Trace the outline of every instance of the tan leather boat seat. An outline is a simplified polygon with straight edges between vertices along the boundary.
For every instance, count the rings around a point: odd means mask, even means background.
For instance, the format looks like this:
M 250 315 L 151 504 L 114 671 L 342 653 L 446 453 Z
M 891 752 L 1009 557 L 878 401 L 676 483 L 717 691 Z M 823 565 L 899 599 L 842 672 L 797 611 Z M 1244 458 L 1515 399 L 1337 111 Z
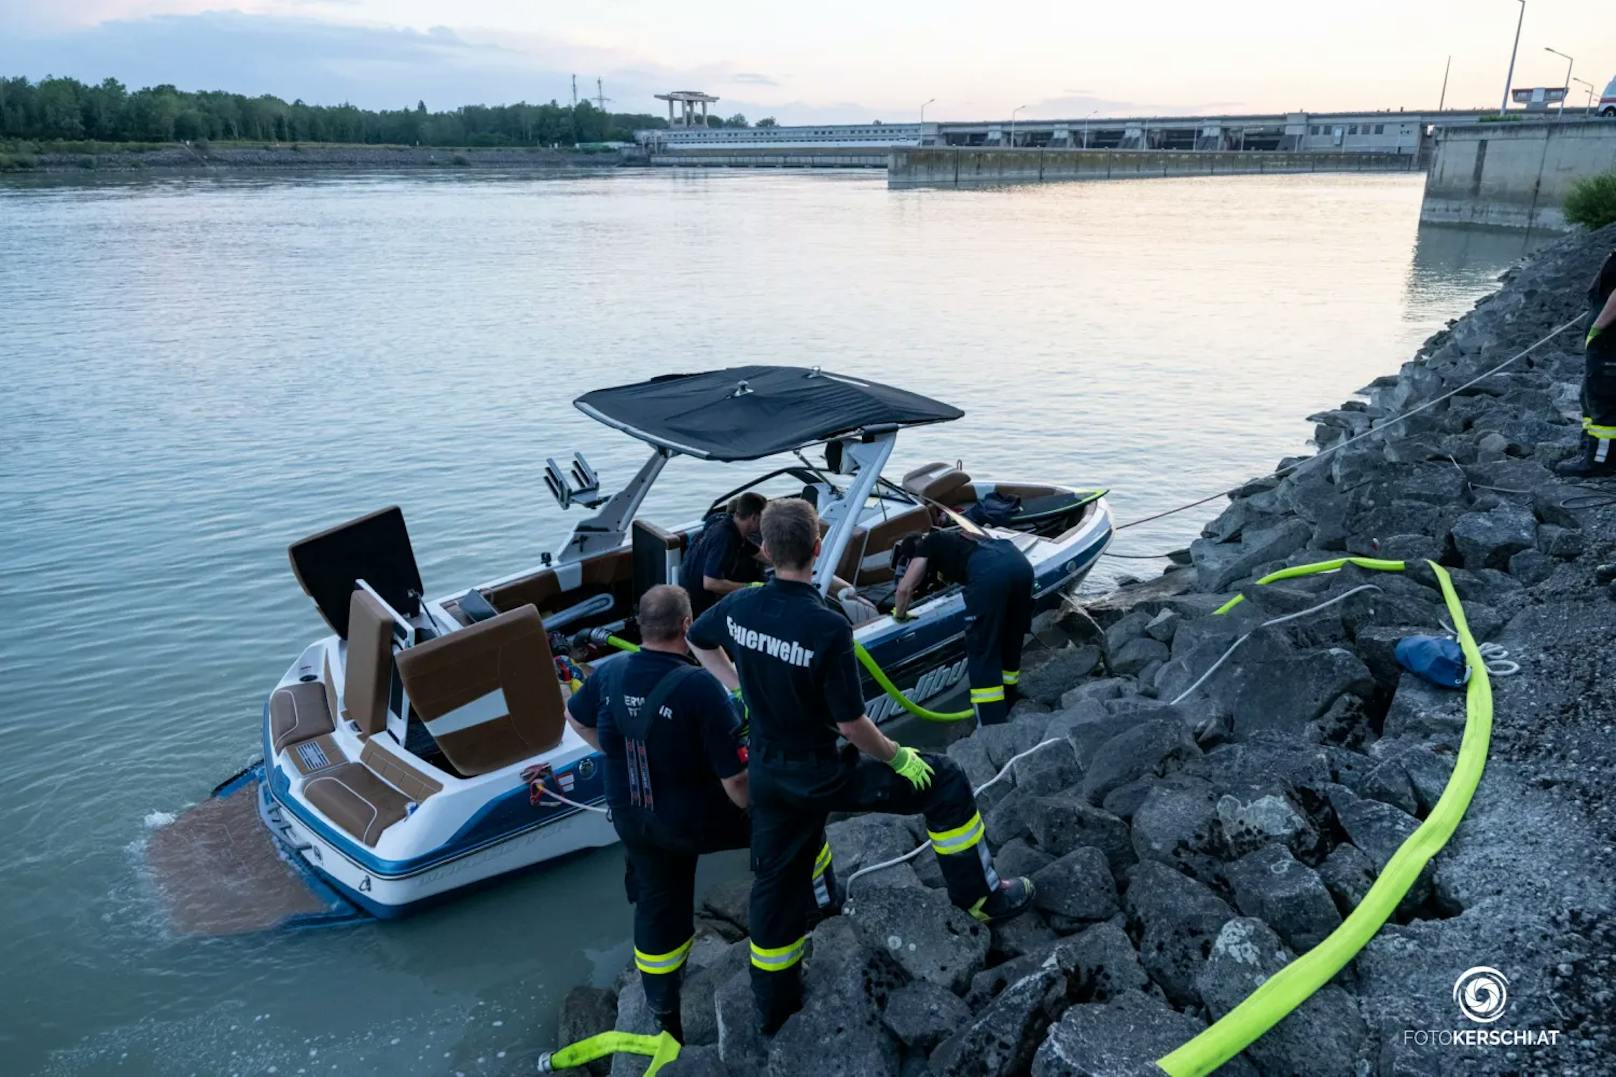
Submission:
M 941 462 L 936 462 L 912 470 L 904 476 L 903 487 L 910 492 L 934 502 L 952 507 L 976 500 L 969 474 L 958 468 Z
M 545 752 L 560 742 L 564 727 L 563 702 L 547 637 L 536 607 L 527 605 L 399 652 L 395 661 L 412 704 L 448 760 L 460 774 L 468 776 L 490 772 Z
M 879 521 L 870 529 L 856 528 L 838 563 L 837 575 L 859 586 L 891 580 L 890 551 L 897 540 L 909 533 L 928 530 L 930 526 L 930 510 L 923 506 L 914 506 L 902 512 L 895 513 L 885 520 Z
M 362 734 L 381 733 L 386 727 L 393 668 L 394 622 L 387 608 L 367 591 L 356 587 L 350 600 L 345 684 L 343 694 L 344 716 L 356 722 Z
M 269 702 L 272 749 L 277 755 L 287 747 L 334 731 L 334 721 L 328 706 L 325 686 L 319 680 L 292 684 L 277 689 L 271 696 Z
M 303 791 L 305 799 L 343 830 L 368 846 L 374 847 L 384 830 L 407 815 L 408 799 L 362 764 L 348 763 L 337 767 L 319 771 L 305 781 Z

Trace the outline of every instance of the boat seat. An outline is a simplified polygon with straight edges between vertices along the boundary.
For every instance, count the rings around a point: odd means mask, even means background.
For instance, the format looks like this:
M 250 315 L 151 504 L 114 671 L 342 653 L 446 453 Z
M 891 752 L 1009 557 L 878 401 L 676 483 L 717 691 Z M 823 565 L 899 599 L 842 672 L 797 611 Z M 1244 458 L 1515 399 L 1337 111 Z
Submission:
M 304 781 L 303 797 L 340 828 L 366 845 L 374 848 L 384 829 L 407 816 L 409 800 L 362 764 L 346 763 L 340 766 L 320 771 Z
M 876 523 L 872 528 L 855 528 L 851 538 L 838 563 L 837 575 L 858 586 L 882 582 L 891 578 L 890 551 L 899 539 L 909 533 L 928 530 L 931 526 L 930 511 L 924 506 L 918 505 Z
M 354 720 L 363 736 L 383 732 L 386 726 L 393 669 L 394 622 L 387 608 L 367 591 L 356 587 L 350 599 L 345 683 L 343 693 L 344 717 Z
M 975 500 L 971 477 L 961 469 L 942 462 L 936 462 L 914 469 L 905 475 L 902 484 L 906 490 L 926 499 L 952 507 Z
M 333 732 L 335 727 L 324 684 L 318 681 L 293 683 L 275 690 L 269 699 L 270 727 L 273 753 L 277 755 L 290 746 Z
M 395 661 L 414 708 L 455 770 L 467 777 L 496 770 L 545 752 L 560 742 L 564 728 L 564 708 L 553 659 L 541 618 L 533 605 L 527 605 L 400 652 Z
M 686 543 L 683 534 L 671 532 L 642 519 L 635 519 L 631 526 L 632 566 L 632 590 L 635 603 L 653 586 L 672 582 L 680 561 L 680 552 Z

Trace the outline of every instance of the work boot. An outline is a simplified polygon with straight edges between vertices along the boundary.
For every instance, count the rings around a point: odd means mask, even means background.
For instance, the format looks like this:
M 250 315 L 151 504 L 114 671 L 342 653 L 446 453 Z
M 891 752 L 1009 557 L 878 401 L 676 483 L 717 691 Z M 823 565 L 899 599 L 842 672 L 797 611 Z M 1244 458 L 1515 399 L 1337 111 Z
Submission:
M 677 1010 L 666 1013 L 655 1013 L 655 1018 L 661 1030 L 670 1033 L 673 1038 L 681 1044 L 685 1043 L 681 1013 Z
M 1584 434 L 1578 454 L 1556 465 L 1554 469 L 1555 473 L 1563 478 L 1584 479 L 1616 475 L 1616 449 L 1609 439 L 1602 439 Z
M 1001 880 L 997 888 L 987 896 L 975 904 L 969 911 L 972 916 L 985 923 L 1003 922 L 1024 912 L 1031 907 L 1035 894 L 1035 886 L 1029 878 L 1019 877 L 1014 879 Z

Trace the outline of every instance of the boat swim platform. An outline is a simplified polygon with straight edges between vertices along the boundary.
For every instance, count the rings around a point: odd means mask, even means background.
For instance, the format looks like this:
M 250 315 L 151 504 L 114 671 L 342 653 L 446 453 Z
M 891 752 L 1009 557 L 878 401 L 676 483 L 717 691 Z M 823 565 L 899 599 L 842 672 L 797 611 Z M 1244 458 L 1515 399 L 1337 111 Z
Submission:
M 290 863 L 259 816 L 260 771 L 223 785 L 214 795 L 152 833 L 146 848 L 147 864 L 174 933 L 189 936 L 217 936 L 251 934 L 284 927 L 348 921 L 364 914 Z

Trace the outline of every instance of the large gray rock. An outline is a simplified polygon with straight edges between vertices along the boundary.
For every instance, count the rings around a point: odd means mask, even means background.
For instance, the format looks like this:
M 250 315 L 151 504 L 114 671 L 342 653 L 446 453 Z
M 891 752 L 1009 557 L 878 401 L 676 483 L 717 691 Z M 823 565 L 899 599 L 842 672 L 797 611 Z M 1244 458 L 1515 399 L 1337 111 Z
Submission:
M 699 911 L 708 917 L 728 923 L 745 933 L 748 921 L 751 880 L 749 875 L 742 878 L 721 881 L 711 886 L 702 897 Z
M 1050 1030 L 1034 1056 L 1031 1077 L 1162 1077 L 1154 1061 L 1180 1046 L 1203 1030 L 1203 1023 L 1141 992 L 1127 991 L 1106 1003 L 1072 1005 Z M 1256 1072 L 1238 1056 L 1219 1070 L 1220 1077 L 1245 1077 Z
M 804 963 L 804 1007 L 781 1026 L 768 1047 L 768 1077 L 811 1077 L 824 1074 L 851 1077 L 865 1074 L 898 1076 L 900 1049 L 879 1016 L 904 977 L 889 953 L 871 946 L 842 916 L 821 923 L 811 934 L 808 957 Z M 869 903 L 871 895 L 865 895 L 860 902 Z
M 1082 846 L 1093 846 L 1104 854 L 1114 875 L 1135 862 L 1127 824 L 1120 818 L 1090 804 L 1078 795 L 1066 795 L 1037 798 L 1028 816 L 1029 828 L 1039 851 L 1054 857 L 1062 856 Z
M 904 1046 L 927 1052 L 965 1026 L 972 1013 L 960 998 L 937 984 L 924 980 L 917 980 L 896 990 L 889 998 L 881 1017 L 889 1030 Z
M 1374 679 L 1360 658 L 1343 648 L 1329 649 L 1279 663 L 1241 664 L 1227 675 L 1236 688 L 1232 708 L 1235 735 L 1242 739 L 1260 731 L 1269 730 L 1294 735 L 1325 713 L 1332 703 L 1347 693 L 1366 698 L 1374 689 Z
M 1472 569 L 1488 568 L 1507 569 L 1511 557 L 1524 550 L 1536 548 L 1537 519 L 1529 508 L 1505 502 L 1489 512 L 1466 513 L 1455 521 L 1449 534 L 1465 566 Z
M 1335 903 L 1337 909 L 1344 918 L 1360 903 L 1372 885 L 1376 876 L 1374 864 L 1366 854 L 1349 843 L 1343 842 L 1333 848 L 1318 869 L 1318 873 Z
M 648 1005 L 639 975 L 635 975 L 623 986 L 618 995 L 616 1020 L 611 1027 L 619 1031 L 643 1034 L 655 1034 L 660 1029 Z M 644 1068 L 644 1057 L 627 1054 L 613 1055 L 609 1071 L 611 1077 L 639 1077 Z
M 1269 527 L 1245 530 L 1240 543 L 1217 543 L 1201 538 L 1190 544 L 1191 556 L 1198 574 L 1198 582 L 1204 591 L 1219 592 L 1238 580 L 1250 575 L 1258 566 L 1281 559 L 1302 548 L 1312 536 L 1312 528 L 1302 520 L 1288 519 Z
M 963 992 L 986 961 L 990 940 L 987 927 L 951 904 L 944 893 L 922 889 L 871 888 L 859 893 L 850 917 L 865 947 L 886 952 L 909 976 L 938 984 L 957 994 Z
M 1116 673 L 1127 676 L 1139 675 L 1146 667 L 1156 662 L 1164 662 L 1170 657 L 1170 650 L 1166 644 L 1147 636 L 1140 636 L 1130 640 L 1114 652 L 1111 657 L 1111 667 Z
M 1437 686 L 1405 671 L 1398 681 L 1396 691 L 1383 723 L 1383 736 L 1389 738 L 1408 738 L 1447 744 L 1455 747 L 1462 738 L 1467 718 L 1465 695 L 1464 691 Z
M 832 852 L 837 877 L 846 878 L 863 866 L 887 860 L 910 852 L 926 839 L 913 818 L 877 813 L 856 816 L 830 824 L 825 830 Z M 875 876 L 890 886 L 895 877 L 890 872 Z
M 1210 784 L 1200 779 L 1175 776 L 1153 785 L 1131 817 L 1133 847 L 1139 859 L 1154 859 L 1178 866 L 1197 876 L 1204 876 L 1217 854 L 1221 828 L 1216 809 L 1217 796 Z
M 1320 1077 L 1360 1077 L 1359 1062 L 1365 1055 L 1369 1033 L 1351 997 L 1339 987 L 1325 985 L 1245 1049 L 1244 1053 L 1263 1073 L 1306 1073 Z M 1229 921 L 1218 933 L 1209 957 L 1195 983 L 1213 1018 L 1221 1018 L 1294 957 L 1272 931 L 1258 919 L 1240 918 Z
M 1101 657 L 1098 647 L 1072 645 L 1055 652 L 1047 659 L 1035 665 L 1031 665 L 1022 672 L 1019 688 L 1024 697 L 1052 706 L 1060 703 L 1062 695 L 1095 670 Z
M 1288 945 L 1299 952 L 1310 949 L 1340 925 L 1341 917 L 1325 884 L 1313 869 L 1295 859 L 1287 848 L 1278 844 L 1266 846 L 1243 857 L 1229 868 L 1228 876 L 1236 905 L 1243 914 L 1264 920 Z
M 1083 773 L 1077 762 L 1074 748 L 1068 740 L 1058 738 L 1055 743 L 1045 745 L 1012 765 L 1011 772 L 1017 791 L 1036 796 L 1059 793 L 1077 785 Z
M 982 742 L 996 773 L 1008 764 L 1013 757 L 1033 748 L 1042 741 L 1051 718 L 1042 714 L 1026 714 L 1010 722 L 980 728 L 971 738 Z M 1017 763 L 1011 774 L 1017 774 L 1023 763 Z
M 1066 969 L 1077 998 L 1084 1001 L 1106 1001 L 1126 991 L 1148 989 L 1149 981 L 1133 944 L 1114 917 L 1085 929 L 1065 942 L 1061 962 Z
M 1419 821 L 1390 805 L 1378 801 L 1360 798 L 1345 786 L 1335 785 L 1328 788 L 1327 795 L 1338 824 L 1347 835 L 1351 843 L 1368 856 L 1378 873 L 1382 871 L 1395 853 L 1419 825 Z M 1416 908 L 1429 896 L 1433 867 L 1428 862 L 1397 908 L 1406 914 Z
M 571 988 L 563 999 L 560 1009 L 558 1028 L 558 1041 L 563 1044 L 570 1044 L 616 1027 L 618 1007 L 616 998 L 610 990 L 584 985 Z M 601 1077 L 608 1073 L 611 1067 L 610 1059 L 598 1059 L 584 1066 L 557 1071 L 569 1077 L 581 1077 L 586 1072 Z
M 715 954 L 697 958 L 694 952 L 687 966 L 681 992 L 681 1018 L 686 1044 L 712 1045 L 717 1043 L 717 1023 L 714 999 L 719 988 L 736 974 L 748 968 L 750 951 L 748 942 L 744 939 L 735 942 Z
M 723 1062 L 716 1046 L 684 1044 L 678 1058 L 664 1066 L 659 1072 L 662 1077 L 729 1077 L 730 1071 Z
M 1015 917 L 989 925 L 990 933 L 989 963 L 1000 962 L 1040 951 L 1058 939 L 1059 935 L 1042 912 L 1036 909 L 1030 909 Z M 1006 868 L 999 857 L 995 857 L 995 866 L 1001 876 L 1007 878 L 1033 874 L 1026 872 L 1012 872 Z
M 1262 785 L 1225 785 L 1214 806 L 1224 854 L 1235 858 L 1277 841 L 1297 853 L 1311 854 L 1317 850 L 1322 838 L 1304 813 L 1278 783 L 1267 783 Z
M 1204 954 L 1224 923 L 1235 916 L 1234 910 L 1202 884 L 1158 861 L 1144 861 L 1134 870 L 1123 899 L 1130 919 L 1140 927 L 1140 961 L 1171 1002 L 1183 1007 L 1199 1004 L 1194 980 L 1204 961 Z
M 1067 978 L 1059 968 L 1042 968 L 1016 982 L 999 994 L 988 1008 L 939 1047 L 931 1056 L 931 1071 L 942 1077 L 1006 1077 L 1025 1072 L 1051 1019 L 1061 1010 L 1067 990 Z
M 1032 878 L 1035 888 L 1034 905 L 1049 915 L 1054 928 L 1063 931 L 1073 931 L 1083 923 L 1106 919 L 1118 911 L 1116 886 L 1104 853 L 1094 847 L 1079 847 L 1038 871 Z
M 947 755 L 961 766 L 974 789 L 993 779 L 999 768 L 993 765 L 988 753 L 986 742 L 976 735 L 962 737 L 947 748 Z
M 1174 718 L 1148 720 L 1112 738 L 1099 748 L 1085 772 L 1082 784 L 1083 795 L 1092 803 L 1099 804 L 1113 789 L 1148 776 L 1160 776 L 1178 769 L 1188 761 L 1200 758 L 1201 752 L 1182 722 Z
M 761 1034 L 748 971 L 740 972 L 722 984 L 715 995 L 717 1046 L 721 1060 L 736 1074 L 762 1074 L 767 1066 L 768 1043 Z

